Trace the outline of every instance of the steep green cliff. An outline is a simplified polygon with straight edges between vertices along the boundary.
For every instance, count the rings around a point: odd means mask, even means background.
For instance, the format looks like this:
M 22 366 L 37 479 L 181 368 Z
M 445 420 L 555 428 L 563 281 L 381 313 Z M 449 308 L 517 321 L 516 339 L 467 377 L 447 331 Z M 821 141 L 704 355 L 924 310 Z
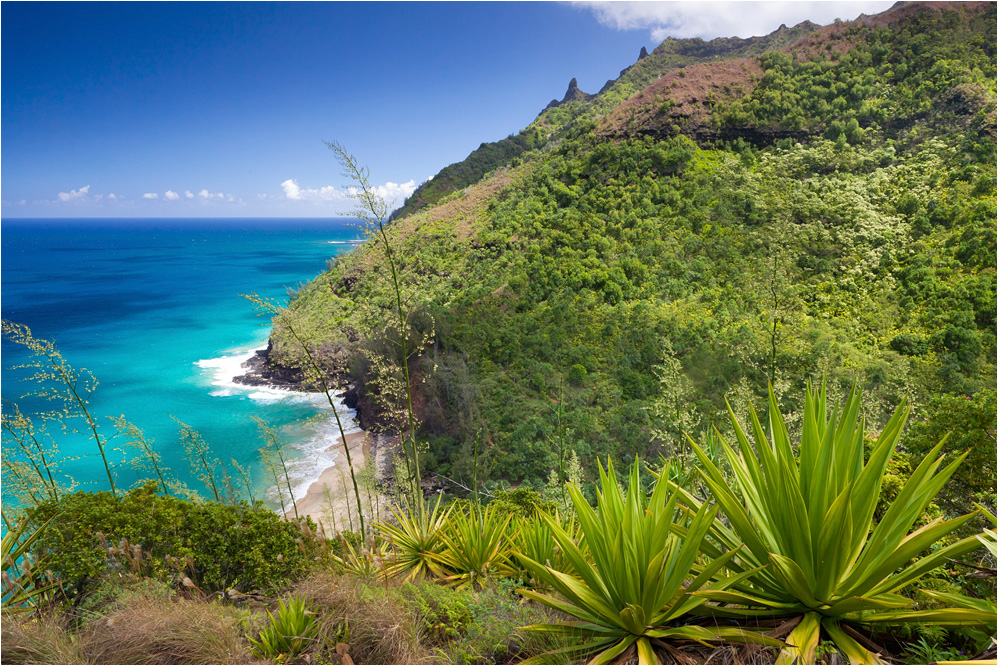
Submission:
M 768 381 L 790 414 L 807 378 L 827 381 L 833 394 L 861 384 L 872 429 L 906 396 L 919 408 L 947 392 L 983 403 L 993 399 L 995 364 L 995 4 L 915 5 L 820 29 L 809 23 L 755 40 L 668 40 L 597 96 L 549 107 L 524 132 L 497 144 L 485 144 L 463 163 L 449 167 L 417 192 L 386 231 L 398 255 L 414 342 L 426 341 L 410 363 L 426 449 L 424 471 L 469 480 L 476 433 L 483 443 L 480 476 L 539 485 L 546 481 L 562 443 L 581 457 L 673 454 L 683 448 L 683 431 L 702 441 L 724 423 L 725 397 L 761 406 Z M 289 308 L 312 328 L 356 387 L 365 422 L 391 424 L 389 368 L 397 347 L 385 315 L 394 301 L 381 247 L 369 241 L 301 290 Z M 276 327 L 274 362 L 281 362 L 282 332 Z

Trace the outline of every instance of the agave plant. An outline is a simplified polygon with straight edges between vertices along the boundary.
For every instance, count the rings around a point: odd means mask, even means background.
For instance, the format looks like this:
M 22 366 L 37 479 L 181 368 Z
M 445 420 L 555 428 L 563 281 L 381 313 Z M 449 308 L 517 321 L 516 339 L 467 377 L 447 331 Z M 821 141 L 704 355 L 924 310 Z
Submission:
M 343 572 L 362 578 L 375 578 L 387 575 L 388 544 L 372 537 L 367 543 L 356 548 L 345 539 L 341 538 L 341 543 L 343 550 L 343 556 L 332 555 L 332 559 Z
M 4 515 L 3 521 L 7 526 L 7 531 L 0 540 L 0 559 L 2 559 L 2 604 L 4 612 L 17 613 L 29 612 L 36 608 L 39 601 L 47 594 L 59 588 L 59 584 L 46 578 L 44 574 L 45 560 L 31 562 L 29 551 L 34 543 L 58 516 L 57 514 L 35 529 L 31 529 L 30 520 L 25 517 L 11 524 Z
M 535 588 L 546 587 L 544 583 L 532 576 L 528 567 L 523 563 L 521 558 L 525 558 L 537 563 L 541 563 L 563 573 L 574 574 L 574 570 L 563 549 L 558 546 L 550 524 L 538 515 L 518 520 L 515 540 L 513 546 L 513 561 L 521 565 L 516 568 L 522 579 Z M 579 523 L 572 517 L 565 519 L 557 513 L 552 516 L 553 522 L 572 536 L 574 541 L 584 553 L 585 550 L 584 537 L 580 533 Z
M 736 548 L 704 565 L 697 564 L 701 542 L 714 520 L 717 509 L 703 504 L 692 519 L 678 507 L 679 492 L 668 493 L 668 484 L 660 481 L 647 499 L 641 489 L 638 461 L 631 470 L 628 493 L 624 495 L 617 483 L 612 463 L 599 468 L 602 491 L 598 493 L 596 510 L 590 507 L 577 487 L 570 483 L 568 487 L 592 560 L 576 545 L 576 540 L 549 516 L 541 516 L 576 574 L 572 575 L 538 563 L 520 552 L 517 556 L 536 578 L 557 592 L 559 596 L 521 588 L 520 594 L 575 617 L 575 621 L 530 625 L 527 630 L 568 635 L 584 639 L 580 644 L 556 650 L 538 658 L 558 657 L 564 660 L 595 653 L 591 663 L 607 663 L 636 654 L 640 663 L 659 663 L 659 650 L 671 654 L 676 642 L 732 641 L 782 646 L 780 641 L 734 627 L 704 626 L 686 623 L 683 618 L 707 599 L 692 594 L 702 588 L 723 589 L 737 581 L 738 577 L 716 579 L 719 570 L 738 552 Z M 676 523 L 681 525 L 684 537 L 676 533 Z
M 796 453 L 771 388 L 769 393 L 769 438 L 753 410 L 751 441 L 728 406 L 739 450 L 720 438 L 725 457 L 731 468 L 735 483 L 729 483 L 707 454 L 693 443 L 703 477 L 731 525 L 715 521 L 710 531 L 721 547 L 746 546 L 728 568 L 752 573 L 728 590 L 700 591 L 699 596 L 729 605 L 706 609 L 715 616 L 742 617 L 802 617 L 786 641 L 791 646 L 782 651 L 778 663 L 814 663 L 818 641 L 827 638 L 854 663 L 880 663 L 875 645 L 855 629 L 859 624 L 911 622 L 954 625 L 986 622 L 986 614 L 974 609 L 913 610 L 911 600 L 896 593 L 942 563 L 981 545 L 974 536 L 936 549 L 916 561 L 911 561 L 975 516 L 971 514 L 950 520 L 937 519 L 910 533 L 911 528 L 966 455 L 960 455 L 942 469 L 941 442 L 921 462 L 877 525 L 873 521 L 886 466 L 900 439 L 910 409 L 901 404 L 874 443 L 866 461 L 864 457 L 864 421 L 860 416 L 860 395 L 854 389 L 840 411 L 827 412 L 824 386 L 818 391 L 807 388 L 800 445 Z M 686 501 L 695 508 L 700 503 L 686 492 Z
M 430 556 L 446 570 L 444 576 L 440 577 L 441 582 L 461 589 L 484 586 L 487 580 L 497 574 L 510 571 L 509 563 L 511 542 L 509 528 L 512 515 L 498 512 L 491 505 L 482 510 L 475 508 L 469 512 L 455 511 L 451 513 L 440 534 L 443 545 L 441 552 Z
M 428 575 L 439 578 L 445 575 L 443 570 L 434 558 L 439 554 L 443 546 L 441 532 L 450 512 L 450 508 L 441 508 L 441 495 L 439 495 L 431 511 L 427 511 L 425 505 L 420 504 L 416 511 L 391 509 L 395 524 L 386 522 L 379 523 L 374 527 L 392 546 L 392 557 L 385 571 L 391 575 L 404 576 L 408 581 Z
M 276 616 L 268 611 L 269 624 L 261 631 L 256 639 L 250 637 L 253 653 L 262 658 L 282 660 L 293 658 L 306 649 L 315 638 L 319 629 L 319 624 L 310 603 L 307 604 L 304 598 L 296 596 L 285 603 L 282 599 L 279 603 L 279 609 Z

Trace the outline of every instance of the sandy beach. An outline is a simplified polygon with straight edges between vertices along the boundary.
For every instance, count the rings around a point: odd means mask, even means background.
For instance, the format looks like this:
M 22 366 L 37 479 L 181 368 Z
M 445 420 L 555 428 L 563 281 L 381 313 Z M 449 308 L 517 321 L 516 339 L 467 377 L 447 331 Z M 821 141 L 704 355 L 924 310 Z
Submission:
M 354 491 L 342 441 L 339 437 L 329 450 L 336 452 L 336 464 L 325 469 L 320 476 L 308 489 L 306 495 L 295 502 L 298 513 L 303 516 L 308 515 L 317 523 L 321 522 L 328 536 L 345 529 L 359 530 Z M 362 481 L 363 472 L 372 462 L 371 446 L 373 438 L 365 432 L 347 433 L 346 439 L 358 484 L 365 520 L 369 521 L 379 507 L 382 512 L 387 511 L 388 501 Z

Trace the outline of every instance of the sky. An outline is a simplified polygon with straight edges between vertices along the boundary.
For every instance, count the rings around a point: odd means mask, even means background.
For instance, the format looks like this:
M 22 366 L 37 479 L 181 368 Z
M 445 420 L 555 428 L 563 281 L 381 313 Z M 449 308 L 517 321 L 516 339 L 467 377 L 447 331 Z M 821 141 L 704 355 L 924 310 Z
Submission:
M 583 91 L 595 92 L 636 60 L 642 45 L 650 51 L 667 37 L 755 36 L 808 19 L 821 24 L 886 10 L 894 2 L 873 0 L 858 2 L 247 2 L 81 2 L 2 2 L 0 14 L 0 217 L 306 217 L 346 215 L 353 207 L 347 179 L 323 141 L 337 141 L 370 169 L 370 180 L 384 197 L 399 206 L 412 190 L 447 165 L 462 160 L 483 142 L 499 140 L 526 127 L 551 100 L 562 98 L 572 77 Z

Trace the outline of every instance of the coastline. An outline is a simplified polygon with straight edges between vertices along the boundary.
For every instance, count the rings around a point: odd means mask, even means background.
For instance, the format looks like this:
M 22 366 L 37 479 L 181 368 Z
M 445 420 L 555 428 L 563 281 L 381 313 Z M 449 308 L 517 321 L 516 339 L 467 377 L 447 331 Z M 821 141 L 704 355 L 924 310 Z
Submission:
M 355 531 L 359 529 L 355 496 L 342 440 L 338 435 L 335 442 L 326 452 L 335 456 L 336 463 L 324 469 L 317 480 L 312 483 L 304 496 L 296 499 L 295 507 L 300 517 L 309 516 L 317 524 L 321 523 L 328 535 L 347 529 Z M 389 500 L 375 488 L 370 488 L 371 482 L 366 483 L 361 479 L 375 479 L 364 471 L 375 464 L 376 450 L 376 438 L 363 430 L 345 434 L 355 474 L 358 478 L 358 484 L 364 516 L 367 521 L 378 518 L 377 509 L 383 513 L 387 508 Z
M 341 435 L 330 415 L 312 436 L 290 445 L 306 455 L 289 459 L 289 467 L 299 480 L 294 483 L 294 510 L 289 505 L 287 515 L 309 516 L 316 524 L 321 524 L 330 536 L 338 531 L 359 529 L 355 495 Z M 281 399 L 303 400 L 315 404 L 322 412 L 329 409 L 324 394 L 302 390 L 303 374 L 292 369 L 273 365 L 268 361 L 273 346 L 268 339 L 266 346 L 258 345 L 223 358 L 227 363 L 218 363 L 219 374 L 236 375 L 221 378 L 216 375 L 215 387 L 222 387 L 224 394 L 250 392 L 251 396 L 262 397 L 257 391 L 263 391 Z M 356 409 L 349 407 L 347 395 L 336 395 L 341 418 L 344 422 L 345 436 L 360 494 L 365 520 L 376 519 L 387 510 L 390 501 L 377 490 L 381 470 L 376 457 L 380 437 L 358 428 Z M 303 467 L 312 467 L 302 480 Z M 373 472 L 365 472 L 370 464 Z M 331 445 L 321 446 L 331 441 Z

